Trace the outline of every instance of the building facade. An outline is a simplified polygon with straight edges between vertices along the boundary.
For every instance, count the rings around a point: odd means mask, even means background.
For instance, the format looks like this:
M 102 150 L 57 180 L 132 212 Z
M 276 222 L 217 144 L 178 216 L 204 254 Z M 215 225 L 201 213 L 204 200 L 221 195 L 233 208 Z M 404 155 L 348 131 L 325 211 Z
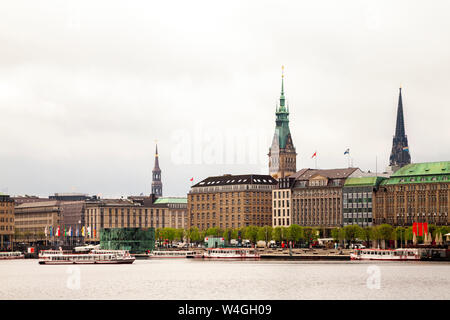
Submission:
M 131 228 L 186 228 L 188 223 L 187 214 L 187 199 L 174 197 L 158 198 L 152 197 L 129 197 L 129 199 L 104 199 L 86 202 L 85 213 L 86 225 L 85 240 L 91 242 L 98 242 L 100 239 L 100 230 L 106 229 Z
M 387 178 L 384 177 L 375 176 L 373 177 L 353 177 L 346 179 L 343 189 L 343 226 L 352 225 L 358 225 L 362 227 L 369 227 L 374 225 L 373 213 L 375 209 L 375 194 L 381 182 Z
M 12 245 L 14 237 L 14 221 L 15 215 L 14 200 L 8 195 L 0 193 L 0 251 L 3 250 L 12 248 Z
M 192 187 L 188 195 L 189 227 L 196 227 L 200 230 L 205 230 L 211 227 L 217 227 L 221 229 L 246 227 L 252 225 L 259 226 L 272 225 L 272 189 L 276 186 L 277 182 L 274 178 L 268 175 L 224 175 L 222 176 L 210 177 L 203 180 Z
M 397 226 L 409 226 L 416 222 L 427 222 L 431 224 L 442 225 L 448 225 L 450 221 L 449 217 L 450 197 L 450 161 L 445 162 L 436 162 L 412 164 L 405 166 L 397 171 L 388 179 L 382 181 L 376 195 L 376 205 L 374 218 L 376 224 L 381 224 L 386 223 Z
M 33 242 L 49 240 L 50 236 L 49 232 L 50 228 L 56 231 L 58 227 L 62 228 L 62 220 L 60 203 L 56 200 L 46 200 L 48 201 L 28 202 L 20 204 L 15 207 L 15 219 L 16 241 L 23 242 Z M 47 227 L 48 237 L 45 236 L 45 231 Z M 52 237 L 55 236 L 53 232 Z
M 396 127 L 395 134 L 393 138 L 392 150 L 391 151 L 389 168 L 390 167 L 389 171 L 394 172 L 400 168 L 411 163 L 411 159 L 409 150 L 408 141 L 405 131 L 403 109 L 401 87 L 399 90 L 399 95 L 397 113 Z
M 289 127 L 289 109 L 286 105 L 284 93 L 284 75 L 282 75 L 282 84 L 280 102 L 276 109 L 276 124 L 275 131 L 271 146 L 268 153 L 269 161 L 269 174 L 276 179 L 284 178 L 296 172 L 296 156 L 297 154 L 292 139 Z
M 322 228 L 324 231 L 343 225 L 343 210 L 342 202 L 344 185 L 347 178 L 360 176 L 364 173 L 358 168 L 332 169 L 311 169 L 303 169 L 285 179 L 280 179 L 277 189 L 273 190 L 273 227 L 282 226 L 288 226 L 292 224 L 303 226 Z

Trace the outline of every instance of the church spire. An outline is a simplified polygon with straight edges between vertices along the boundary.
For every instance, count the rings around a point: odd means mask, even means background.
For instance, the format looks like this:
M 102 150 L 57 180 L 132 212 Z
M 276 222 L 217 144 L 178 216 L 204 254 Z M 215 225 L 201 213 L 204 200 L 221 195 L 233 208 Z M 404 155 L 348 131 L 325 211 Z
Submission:
M 155 158 L 154 167 L 152 171 L 152 189 L 151 193 L 155 195 L 157 197 L 161 197 L 162 195 L 162 189 L 161 174 L 161 170 L 159 166 L 159 158 L 157 145 L 156 143 Z
M 400 85 L 399 91 L 399 95 L 397 113 L 397 118 L 395 135 L 398 136 L 403 136 L 405 135 L 404 120 L 403 113 L 402 96 L 401 91 L 402 89 Z
M 395 134 L 393 138 L 393 142 L 392 149 L 390 157 L 390 165 L 393 169 L 393 171 L 406 165 L 411 163 L 411 159 L 409 151 L 408 141 L 405 132 L 404 117 L 403 112 L 402 93 L 402 89 L 400 85 L 399 92 L 396 125 Z

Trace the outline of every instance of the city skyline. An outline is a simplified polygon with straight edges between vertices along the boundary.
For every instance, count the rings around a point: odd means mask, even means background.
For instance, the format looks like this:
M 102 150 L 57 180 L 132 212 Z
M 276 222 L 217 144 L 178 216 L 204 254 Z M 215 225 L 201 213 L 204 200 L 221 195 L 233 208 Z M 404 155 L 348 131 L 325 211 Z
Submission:
M 181 2 L 176 4 L 191 15 L 191 19 L 174 13 L 165 5 L 123 9 L 117 2 L 98 21 L 93 18 L 102 8 L 69 2 L 72 7 L 55 3 L 53 7 L 39 7 L 39 15 L 30 14 L 19 1 L 0 11 L 0 36 L 6 41 L 1 56 L 0 97 L 0 133 L 5 140 L 0 152 L 1 165 L 5 168 L 0 176 L 0 192 L 16 195 L 25 194 L 47 196 L 57 192 L 78 192 L 113 197 L 150 193 L 154 153 L 154 139 L 158 139 L 159 156 L 165 195 L 185 196 L 191 185 L 190 178 L 197 182 L 209 176 L 229 174 L 269 173 L 267 154 L 272 140 L 275 104 L 280 94 L 281 65 L 285 66 L 285 90 L 290 112 L 290 129 L 297 152 L 297 170 L 315 167 L 315 160 L 310 157 L 317 151 L 318 168 L 346 168 L 348 164 L 344 151 L 349 147 L 354 167 L 374 171 L 376 158 L 379 171 L 384 171 L 389 162 L 397 110 L 398 88 L 402 86 L 404 116 L 412 163 L 450 160 L 449 133 L 446 119 L 450 118 L 448 78 L 450 48 L 444 40 L 449 37 L 450 24 L 444 16 L 448 3 L 436 2 L 432 9 L 416 6 L 417 2 L 326 4 L 335 8 L 335 12 L 323 12 L 320 4 L 278 4 L 262 9 L 244 23 L 241 18 L 253 9 L 249 4 L 232 2 L 217 10 L 204 3 L 206 12 L 201 23 L 196 21 L 196 12 Z M 238 148 L 246 150 L 256 141 L 254 148 L 255 159 L 226 161 L 228 148 L 222 143 L 222 159 L 209 157 L 212 142 L 205 141 L 219 135 L 226 140 L 228 132 L 247 135 L 250 140 L 236 140 L 231 148 L 234 157 L 240 156 Z M 177 158 L 180 136 L 190 137 L 190 155 L 181 160 Z M 132 13 L 137 19 L 122 21 L 125 25 L 119 26 L 113 22 L 127 17 Z M 163 29 L 165 37 L 157 35 Z

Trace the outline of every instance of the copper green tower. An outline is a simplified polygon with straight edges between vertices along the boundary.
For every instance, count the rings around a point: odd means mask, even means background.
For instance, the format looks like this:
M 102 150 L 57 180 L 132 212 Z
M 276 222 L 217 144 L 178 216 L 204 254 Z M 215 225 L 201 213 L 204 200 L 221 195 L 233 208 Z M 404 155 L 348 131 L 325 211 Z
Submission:
M 269 150 L 269 174 L 276 179 L 284 178 L 296 172 L 296 157 L 297 153 L 293 144 L 289 126 L 289 109 L 286 105 L 286 101 L 284 93 L 284 69 L 282 66 L 282 79 L 280 101 L 276 109 L 276 126 L 272 144 Z

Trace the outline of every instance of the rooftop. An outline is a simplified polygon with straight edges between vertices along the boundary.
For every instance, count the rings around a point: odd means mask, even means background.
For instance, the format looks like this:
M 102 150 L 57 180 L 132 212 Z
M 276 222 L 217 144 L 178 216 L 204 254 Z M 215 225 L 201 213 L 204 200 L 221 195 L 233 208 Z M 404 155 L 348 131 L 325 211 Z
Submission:
M 393 174 L 392 177 L 415 176 L 431 175 L 435 175 L 450 174 L 450 161 L 442 161 L 440 162 L 413 163 L 405 166 L 400 169 Z
M 185 197 L 160 197 L 162 198 L 158 198 L 154 203 L 155 204 L 187 204 L 187 198 Z
M 331 179 L 346 178 L 359 169 L 357 168 L 353 168 L 331 169 L 315 169 L 305 168 L 307 169 L 303 169 L 288 177 L 294 178 L 297 180 L 308 180 L 312 177 L 316 175 L 321 175 Z
M 277 180 L 275 180 L 272 176 L 268 175 L 256 175 L 252 174 L 242 175 L 235 175 L 228 174 L 220 176 L 209 177 L 194 185 L 193 187 L 205 187 L 212 186 L 231 185 L 250 184 L 269 185 L 273 185 L 277 184 Z
M 355 177 L 347 178 L 344 185 L 345 187 L 350 186 L 375 186 L 379 185 L 380 182 L 386 179 L 385 177 L 375 176 L 371 177 Z

